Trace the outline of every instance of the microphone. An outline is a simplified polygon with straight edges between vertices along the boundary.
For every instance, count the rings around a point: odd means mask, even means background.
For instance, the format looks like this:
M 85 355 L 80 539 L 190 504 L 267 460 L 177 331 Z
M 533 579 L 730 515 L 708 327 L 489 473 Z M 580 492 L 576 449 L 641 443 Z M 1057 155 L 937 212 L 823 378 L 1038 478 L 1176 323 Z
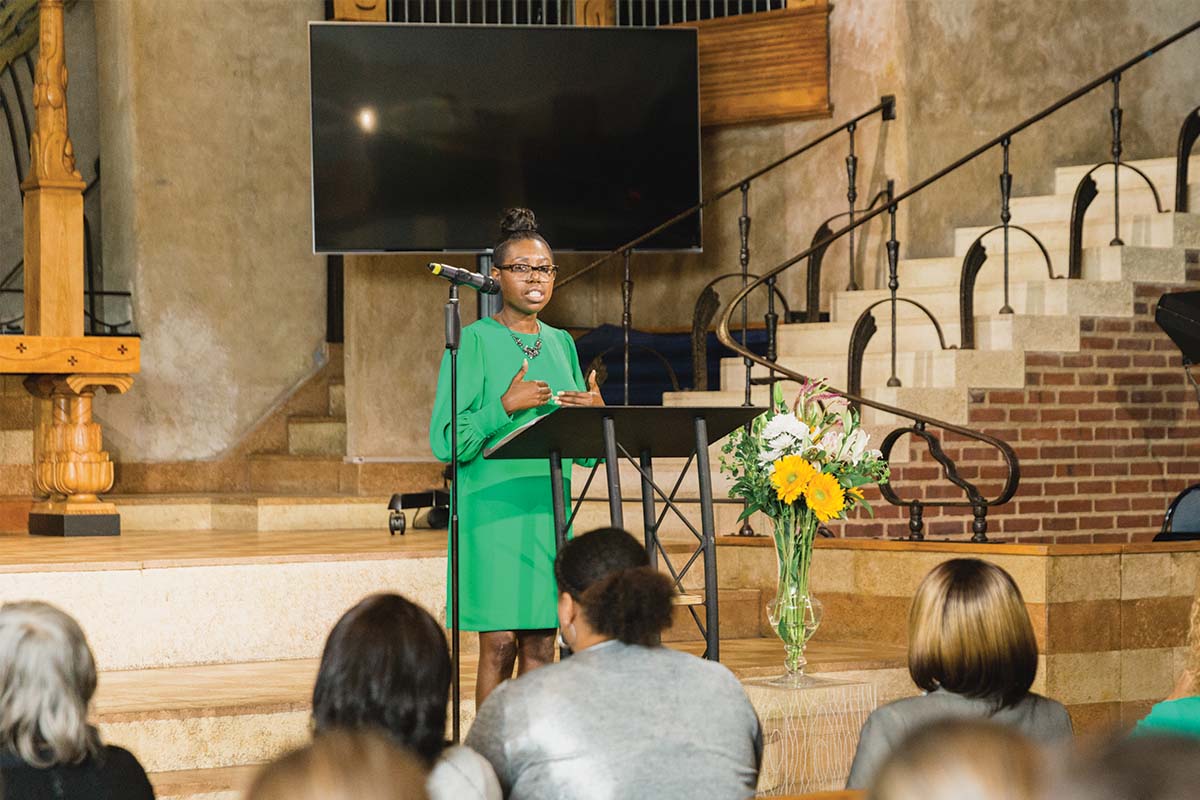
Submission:
M 500 290 L 500 285 L 494 278 L 475 272 L 435 262 L 429 262 L 427 266 L 431 273 L 448 280 L 455 284 L 468 286 L 484 294 L 498 294 Z

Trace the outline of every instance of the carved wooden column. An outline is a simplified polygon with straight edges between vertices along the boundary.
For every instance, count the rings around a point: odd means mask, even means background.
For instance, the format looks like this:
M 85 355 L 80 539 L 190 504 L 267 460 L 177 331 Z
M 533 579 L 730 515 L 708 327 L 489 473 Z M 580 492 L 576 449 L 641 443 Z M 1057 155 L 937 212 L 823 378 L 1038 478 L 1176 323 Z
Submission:
M 83 180 L 78 172 L 68 131 L 63 0 L 39 0 L 39 50 L 34 83 L 35 129 L 30 138 L 30 170 L 24 183 L 24 279 L 25 335 L 0 337 L 0 372 L 29 375 L 24 384 L 35 398 L 34 501 L 29 524 L 30 533 L 54 535 L 116 535 L 120 529 L 120 519 L 114 506 L 98 497 L 113 485 L 113 464 L 103 449 L 101 427 L 92 419 L 92 402 L 97 387 L 120 393 L 128 390 L 140 365 L 140 341 L 133 337 L 84 337 Z

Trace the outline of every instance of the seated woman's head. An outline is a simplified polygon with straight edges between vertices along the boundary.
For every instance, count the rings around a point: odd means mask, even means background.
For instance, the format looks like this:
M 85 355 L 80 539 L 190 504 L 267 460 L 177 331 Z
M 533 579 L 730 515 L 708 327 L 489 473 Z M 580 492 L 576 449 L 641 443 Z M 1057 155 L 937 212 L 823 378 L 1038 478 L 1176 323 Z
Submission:
M 317 736 L 312 743 L 289 753 L 266 765 L 257 775 L 246 795 L 246 800 L 427 800 L 425 770 L 416 758 L 379 734 L 365 731 L 332 731 Z
M 89 704 L 95 691 L 97 678 L 93 655 L 82 630 L 73 618 L 49 604 L 33 601 L 8 603 L 0 608 L 0 751 L 14 754 L 30 765 L 41 768 L 79 763 L 99 752 L 100 744 L 96 730 L 87 723 Z
M 1045 755 L 1025 737 L 1012 728 L 981 720 L 945 720 L 920 728 L 901 742 L 881 767 L 868 793 L 869 800 L 1040 800 L 1046 777 Z
M 555 563 L 555 572 L 559 593 L 559 617 L 565 639 L 573 648 L 581 637 L 599 640 L 616 639 L 628 644 L 651 646 L 658 644 L 660 633 L 672 623 L 674 589 L 670 580 L 650 566 L 644 547 L 626 531 L 615 528 L 604 528 L 574 538 L 562 548 Z
M 318 734 L 333 729 L 378 729 L 432 765 L 445 746 L 446 712 L 450 682 L 450 658 L 443 629 L 427 611 L 397 594 L 373 594 L 360 602 L 340 618 L 327 639 L 313 693 L 313 725 Z
M 1031 622 L 1021 594 L 1011 576 L 999 567 L 979 559 L 952 559 L 938 565 L 924 578 L 916 592 L 909 616 L 908 668 L 916 685 L 929 692 L 940 688 L 963 696 L 989 699 L 998 707 L 1011 706 L 1026 697 L 1037 671 L 1037 646 Z

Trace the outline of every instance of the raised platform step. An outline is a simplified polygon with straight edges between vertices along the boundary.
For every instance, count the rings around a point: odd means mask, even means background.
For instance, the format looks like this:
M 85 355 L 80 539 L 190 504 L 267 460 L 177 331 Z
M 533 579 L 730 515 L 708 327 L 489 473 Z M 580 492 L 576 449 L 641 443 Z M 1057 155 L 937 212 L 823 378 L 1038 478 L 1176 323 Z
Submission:
M 118 506 L 124 531 L 255 531 L 362 530 L 387 531 L 387 496 L 370 497 L 220 494 L 216 495 L 111 495 L 106 498 Z
M 92 716 L 105 740 L 131 749 L 154 776 L 155 783 L 164 787 L 187 785 L 164 796 L 192 796 L 206 792 L 234 791 L 243 771 L 230 769 L 268 760 L 283 750 L 308 740 L 312 688 L 318 664 L 316 659 L 101 673 Z M 906 673 L 904 648 L 861 642 L 814 642 L 807 653 L 809 672 L 829 677 L 869 674 L 878 680 L 881 701 L 912 692 Z M 723 638 L 722 661 L 740 677 L 759 677 L 782 672 L 783 648 L 777 638 Z M 463 728 L 465 733 L 474 717 L 475 655 L 465 654 L 462 659 Z M 704 651 L 702 642 L 680 642 L 667 645 L 699 656 Z M 227 771 L 209 773 L 210 781 L 180 771 L 219 769 Z

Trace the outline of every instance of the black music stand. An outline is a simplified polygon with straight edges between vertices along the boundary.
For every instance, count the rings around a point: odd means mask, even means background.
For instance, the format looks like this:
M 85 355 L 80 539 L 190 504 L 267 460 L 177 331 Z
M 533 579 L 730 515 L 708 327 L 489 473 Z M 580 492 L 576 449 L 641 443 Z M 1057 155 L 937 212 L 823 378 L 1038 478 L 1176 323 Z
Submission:
M 624 456 L 638 471 L 641 481 L 645 546 L 654 566 L 661 551 L 678 589 L 682 589 L 682 578 L 698 556 L 703 556 L 706 618 L 703 625 L 689 607 L 706 639 L 706 658 L 719 661 L 719 624 L 712 484 L 708 448 L 711 441 L 719 440 L 768 410 L 762 407 L 693 407 L 617 406 L 567 408 L 542 416 L 518 429 L 483 451 L 486 458 L 517 459 L 549 459 L 556 543 L 560 548 L 598 467 L 594 468 L 569 518 L 565 509 L 563 459 L 603 459 L 607 478 L 610 520 L 613 527 L 624 527 L 619 459 Z M 700 541 L 697 550 L 678 573 L 666 557 L 656 533 L 668 511 L 675 513 Z M 700 531 L 682 512 L 674 499 L 693 461 L 696 466 L 700 503 Z M 688 462 L 669 494 L 653 480 L 653 457 L 688 458 Z M 660 515 L 655 506 L 655 495 L 666 505 Z

